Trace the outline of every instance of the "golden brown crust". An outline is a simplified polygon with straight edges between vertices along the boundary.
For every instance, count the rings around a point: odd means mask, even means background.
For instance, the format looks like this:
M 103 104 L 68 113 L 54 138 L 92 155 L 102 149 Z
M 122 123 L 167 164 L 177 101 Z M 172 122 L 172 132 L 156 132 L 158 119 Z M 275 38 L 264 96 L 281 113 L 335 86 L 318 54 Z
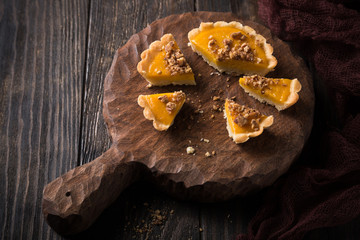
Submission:
M 144 108 L 143 113 L 144 117 L 149 120 L 152 120 L 154 128 L 158 130 L 159 131 L 164 131 L 168 129 L 172 124 L 168 125 L 163 124 L 157 121 L 150 108 L 146 100 L 146 96 L 140 94 L 137 101 L 140 106 Z
M 301 89 L 302 87 L 300 83 L 297 78 L 291 80 L 290 90 L 290 94 L 288 98 L 285 102 L 281 104 L 273 102 L 272 100 L 261 95 L 251 92 L 247 89 L 243 87 L 240 85 L 244 90 L 246 92 L 251 96 L 261 102 L 269 104 L 273 106 L 279 111 L 286 109 L 293 105 L 298 101 L 299 97 L 298 93 Z
M 199 28 L 192 29 L 188 34 L 189 44 L 194 52 L 198 54 L 203 57 L 203 58 L 208 64 L 221 72 L 225 72 L 225 73 L 237 76 L 244 74 L 258 74 L 264 76 L 270 71 L 274 69 L 277 64 L 277 59 L 273 55 L 273 48 L 270 44 L 266 43 L 266 39 L 261 35 L 256 33 L 254 29 L 248 26 L 245 26 L 238 22 L 234 21 L 228 23 L 223 21 L 219 21 L 214 23 L 212 22 L 202 22 Z M 207 30 L 216 27 L 232 27 L 236 28 L 245 32 L 261 45 L 264 50 L 266 56 L 268 61 L 268 66 L 261 71 L 255 72 L 249 72 L 243 71 L 245 72 L 230 71 L 221 68 L 211 61 L 205 56 L 200 53 L 190 41 L 195 38 L 201 31 Z
M 231 128 L 228 121 L 232 120 L 229 118 L 228 120 L 225 107 L 224 108 L 224 117 L 226 120 L 227 125 L 226 127 L 228 131 L 229 135 L 233 140 L 237 144 L 246 142 L 249 138 L 257 137 L 263 133 L 264 128 L 270 127 L 273 123 L 273 119 L 274 119 L 272 115 L 266 117 L 259 125 L 259 129 L 256 131 L 248 133 L 234 133 Z M 231 101 L 227 99 L 226 101 Z M 264 116 L 266 115 L 261 115 Z
M 147 78 L 146 73 L 149 68 L 151 63 L 152 63 L 152 59 L 151 59 L 154 54 L 156 54 L 161 51 L 163 47 L 171 41 L 172 41 L 176 42 L 172 34 L 169 33 L 162 36 L 160 40 L 152 42 L 149 46 L 149 48 L 145 50 L 141 53 L 141 60 L 138 64 L 137 67 L 137 71 L 150 83 L 149 86 L 160 86 L 173 84 L 174 85 L 196 85 L 196 84 L 195 80 L 189 79 L 185 79 L 181 81 L 171 82 L 173 81 L 168 81 L 164 82 L 154 83 L 150 80 Z

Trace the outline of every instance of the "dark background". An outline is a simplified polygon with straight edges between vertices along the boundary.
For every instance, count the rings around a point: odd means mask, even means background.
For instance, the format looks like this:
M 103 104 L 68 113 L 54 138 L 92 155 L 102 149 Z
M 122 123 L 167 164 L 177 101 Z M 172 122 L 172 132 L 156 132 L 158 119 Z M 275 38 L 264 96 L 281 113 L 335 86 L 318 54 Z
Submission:
M 132 0 L 122 1 L 74 0 L 58 1 L 20 1 L 0 0 L 0 233 L 1 239 L 62 239 L 44 221 L 41 210 L 42 191 L 45 185 L 70 169 L 95 159 L 110 147 L 111 142 L 102 117 L 103 81 L 112 61 L 115 50 L 125 44 L 131 35 L 141 30 L 154 20 L 173 14 L 194 11 L 223 11 L 236 13 L 241 19 L 262 22 L 257 18 L 257 1 L 249 0 L 231 1 L 187 0 L 147 1 Z M 234 239 L 238 233 L 244 233 L 248 223 L 262 202 L 262 197 L 266 189 L 255 195 L 222 203 L 207 204 L 179 201 L 168 196 L 146 182 L 141 182 L 132 186 L 123 193 L 112 206 L 106 210 L 89 230 L 71 238 L 80 239 Z M 345 225 L 316 230 L 307 234 L 305 239 L 360 239 L 360 217 Z M 324 96 L 317 91 L 318 106 Z M 315 83 L 315 88 L 320 85 L 322 83 Z

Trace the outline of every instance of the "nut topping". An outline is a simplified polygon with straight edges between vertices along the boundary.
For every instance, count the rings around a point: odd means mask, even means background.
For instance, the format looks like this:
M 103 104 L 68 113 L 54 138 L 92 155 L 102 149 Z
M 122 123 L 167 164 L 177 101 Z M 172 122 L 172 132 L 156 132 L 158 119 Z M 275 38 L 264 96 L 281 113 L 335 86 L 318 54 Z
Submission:
M 234 120 L 235 123 L 242 127 L 248 123 L 248 122 L 247 118 L 243 117 L 240 113 Z
M 169 99 L 167 95 L 161 95 L 163 96 L 159 96 L 158 98 L 161 102 L 166 103 L 170 102 L 169 101 Z
M 172 102 L 168 102 L 166 105 L 166 109 L 169 114 L 170 114 L 175 110 L 176 106 L 176 104 Z
M 185 93 L 181 91 L 177 91 L 175 92 L 174 93 L 174 98 L 175 102 L 179 102 L 183 100 L 185 97 Z
M 180 51 L 180 49 L 175 47 L 175 43 L 174 41 L 170 41 L 169 43 L 165 45 L 165 52 L 166 52 L 164 60 L 166 61 L 166 68 L 170 71 L 171 75 L 190 73 L 192 72 L 192 70 L 186 61 L 183 54 Z
M 264 94 L 266 89 L 270 89 L 270 86 L 273 85 L 279 84 L 279 80 L 277 79 L 266 78 L 261 76 L 255 75 L 251 76 L 244 76 L 245 81 L 245 85 L 250 86 L 255 89 L 260 89 L 261 94 Z
M 255 50 L 252 50 L 248 44 L 246 43 L 242 43 L 241 45 L 237 44 L 234 44 L 233 40 L 226 38 L 223 41 L 224 47 L 222 48 L 219 47 L 214 39 L 210 39 L 208 43 L 208 47 L 210 51 L 211 51 L 216 54 L 216 59 L 219 61 L 223 61 L 227 59 L 243 60 L 246 61 L 252 62 L 256 61 L 257 63 L 259 62 L 258 58 L 255 58 Z
M 234 120 L 233 120 L 235 123 L 241 127 L 248 126 L 255 131 L 259 130 L 260 124 L 260 120 L 261 116 L 260 112 L 255 109 L 250 108 L 243 105 L 240 105 L 231 100 L 228 100 L 228 106 L 230 113 L 231 116 L 235 116 Z
M 235 32 L 231 34 L 230 37 L 237 40 L 243 40 L 247 37 L 245 35 L 240 32 Z

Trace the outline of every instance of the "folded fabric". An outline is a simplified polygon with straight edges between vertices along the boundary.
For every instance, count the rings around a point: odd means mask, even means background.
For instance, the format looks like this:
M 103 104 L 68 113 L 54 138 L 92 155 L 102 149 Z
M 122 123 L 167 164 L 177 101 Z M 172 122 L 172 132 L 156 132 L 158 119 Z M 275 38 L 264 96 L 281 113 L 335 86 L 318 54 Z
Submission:
M 321 96 L 316 96 L 317 106 L 315 115 L 313 132 L 309 140 L 310 144 L 300 158 L 297 165 L 292 168 L 289 173 L 279 179 L 273 186 L 268 189 L 264 202 L 249 224 L 247 234 L 240 234 L 237 239 L 302 239 L 306 233 L 313 229 L 343 224 L 360 215 L 360 42 L 360 16 L 358 12 L 333 1 L 320 0 L 316 1 L 310 0 L 258 0 L 259 15 L 272 31 L 283 40 L 295 42 L 313 67 L 316 75 L 325 86 L 330 99 L 327 103 L 322 102 Z M 323 108 L 334 109 L 327 113 Z

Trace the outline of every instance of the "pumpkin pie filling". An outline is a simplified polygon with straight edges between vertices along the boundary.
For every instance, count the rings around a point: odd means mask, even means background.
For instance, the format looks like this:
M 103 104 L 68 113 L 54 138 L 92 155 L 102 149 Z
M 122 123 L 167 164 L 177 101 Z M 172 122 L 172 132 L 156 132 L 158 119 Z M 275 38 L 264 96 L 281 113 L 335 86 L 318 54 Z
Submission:
M 255 137 L 261 134 L 264 128 L 271 126 L 273 122 L 273 116 L 266 116 L 262 114 L 256 109 L 250 108 L 244 105 L 240 105 L 236 103 L 232 100 L 226 99 L 224 111 L 225 118 L 227 119 L 227 128 L 230 138 L 231 136 L 236 143 L 242 143 L 247 141 L 251 137 Z
M 138 71 L 150 84 L 150 86 L 160 86 L 173 84 L 174 85 L 196 85 L 194 75 L 191 68 L 187 62 L 185 58 L 177 44 L 174 38 L 171 34 L 165 34 L 160 41 L 156 41 L 151 44 L 148 50 L 145 50 L 141 55 L 142 60 L 139 63 L 137 67 Z
M 224 22 L 217 22 L 215 23 L 201 23 L 200 27 L 189 32 L 188 36 L 192 49 L 200 55 L 212 66 L 220 71 L 235 75 L 254 73 L 264 75 L 275 67 L 278 61 L 272 55 L 273 50 L 271 46 L 267 44 L 265 38 L 258 34 L 251 28 L 243 25 L 237 22 L 226 23 Z
M 185 101 L 186 95 L 181 91 L 171 93 L 164 93 L 148 95 L 140 95 L 138 98 L 138 104 L 145 109 L 144 110 L 143 113 L 146 119 L 153 120 L 153 124 L 156 129 L 160 131 L 166 130 L 172 125 L 175 118 L 178 113 L 182 107 Z
M 251 76 L 245 76 L 239 79 L 239 83 L 242 88 L 252 96 L 262 102 L 266 102 L 267 103 L 275 106 L 279 111 L 287 108 L 291 106 L 296 103 L 299 97 L 297 93 L 301 90 L 301 86 L 300 82 L 296 79 L 274 78 L 268 78 L 256 75 Z

